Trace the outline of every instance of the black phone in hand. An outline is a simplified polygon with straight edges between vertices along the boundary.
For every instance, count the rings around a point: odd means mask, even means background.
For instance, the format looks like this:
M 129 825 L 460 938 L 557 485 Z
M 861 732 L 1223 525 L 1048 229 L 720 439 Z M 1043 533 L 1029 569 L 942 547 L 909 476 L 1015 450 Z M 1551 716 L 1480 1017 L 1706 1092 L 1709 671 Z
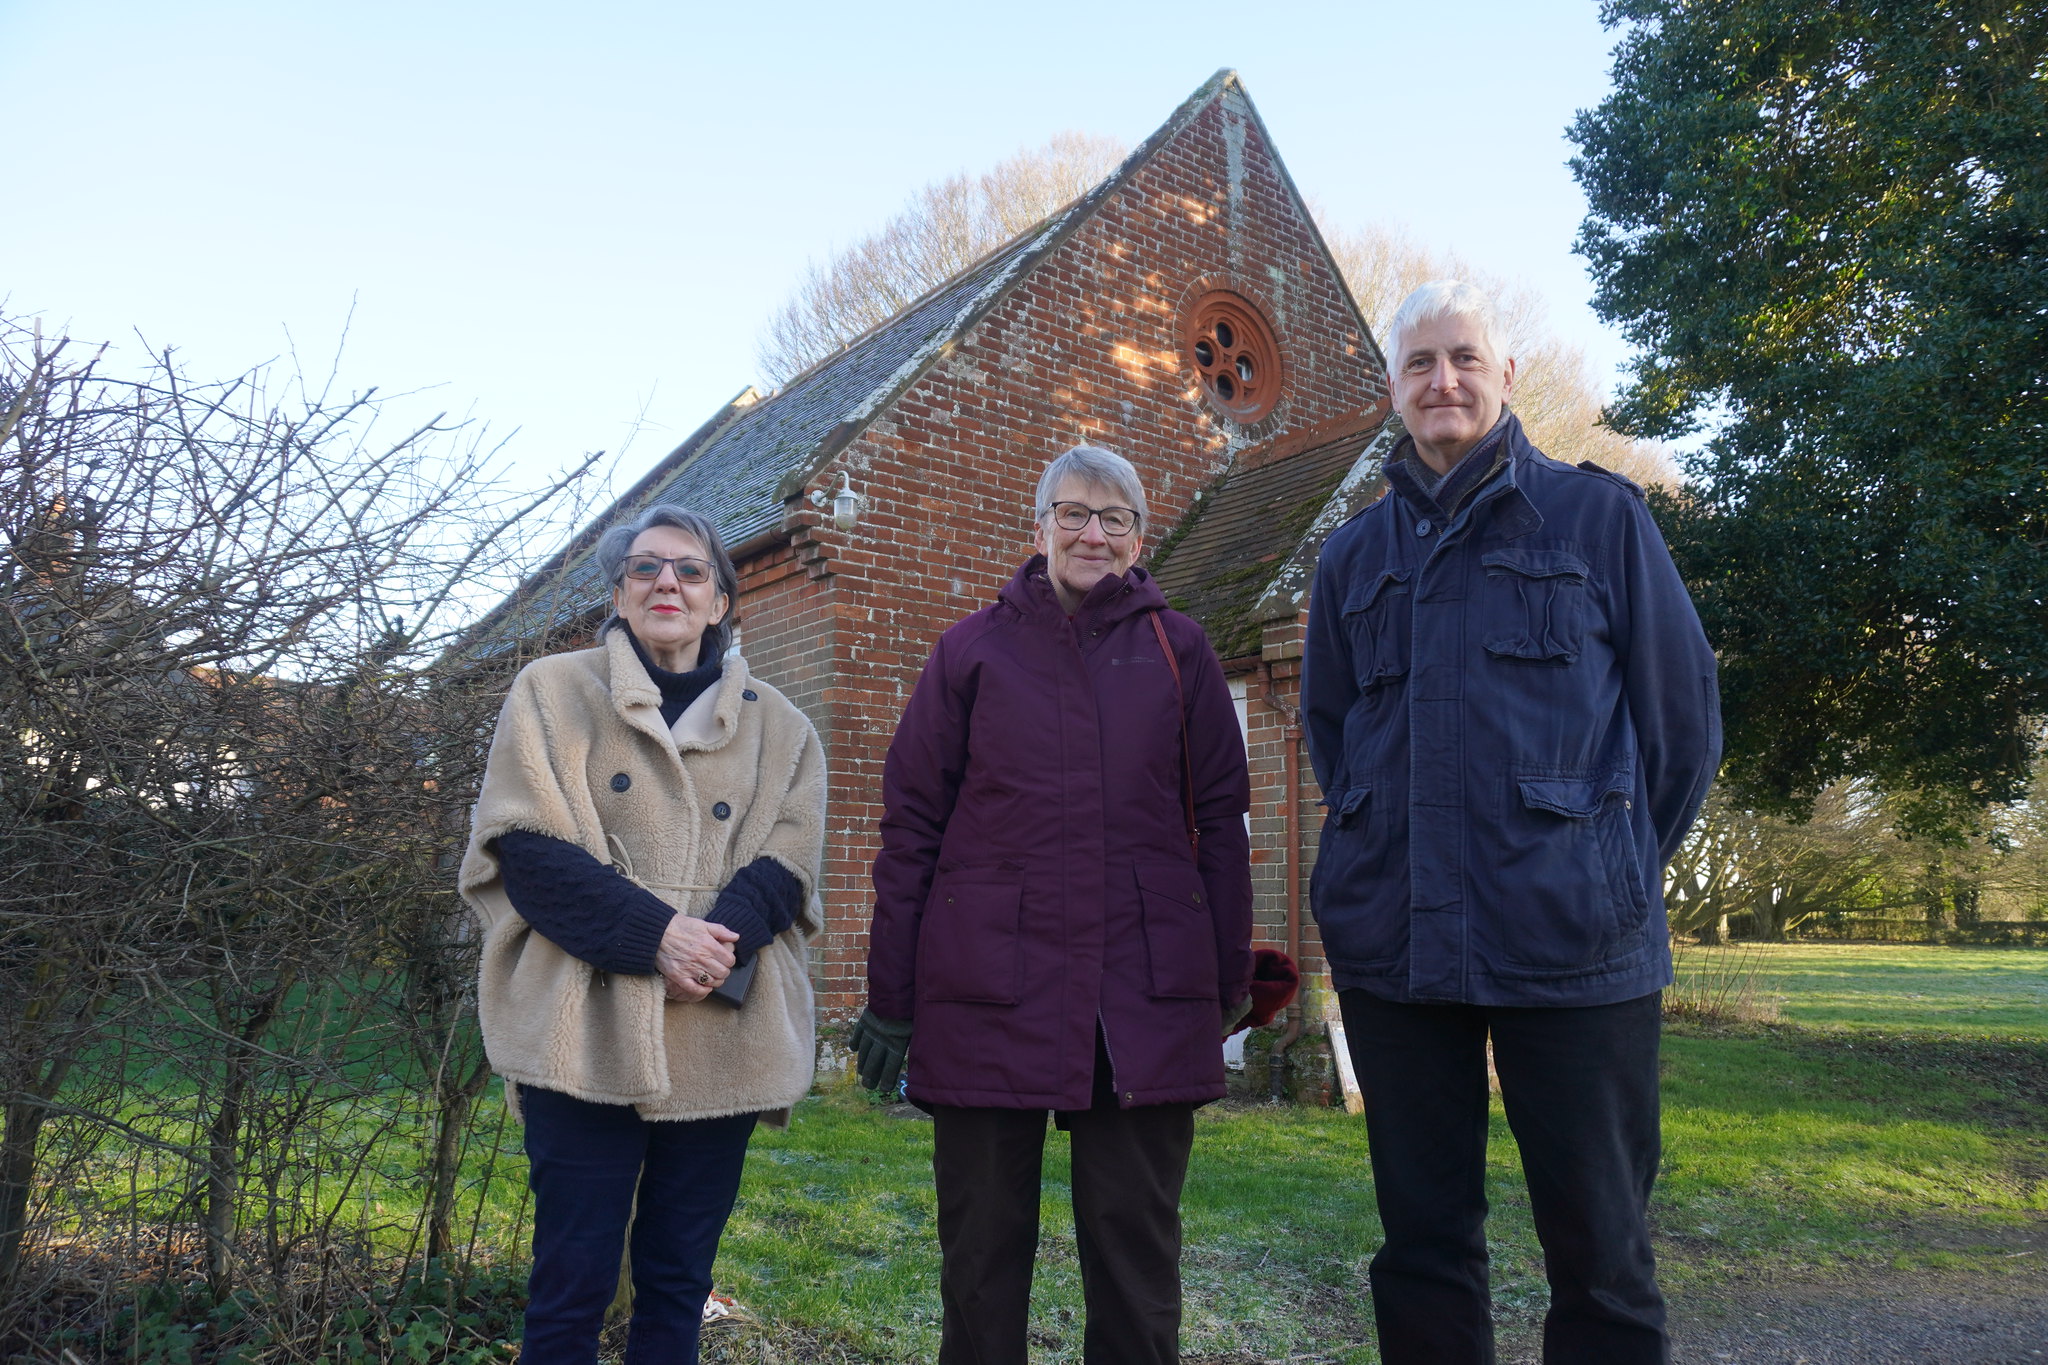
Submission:
M 758 953 L 733 968 L 722 982 L 712 987 L 707 998 L 734 1009 L 738 1009 L 743 1005 L 758 959 Z

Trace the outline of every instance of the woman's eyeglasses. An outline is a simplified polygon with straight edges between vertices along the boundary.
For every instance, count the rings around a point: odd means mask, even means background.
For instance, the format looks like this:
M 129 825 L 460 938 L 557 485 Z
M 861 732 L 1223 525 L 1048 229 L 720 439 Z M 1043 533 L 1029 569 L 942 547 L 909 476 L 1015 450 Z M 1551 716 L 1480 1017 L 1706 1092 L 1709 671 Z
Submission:
M 648 582 L 659 578 L 664 565 L 671 567 L 679 583 L 691 585 L 709 583 L 713 577 L 712 568 L 705 560 L 691 557 L 667 558 L 648 555 L 638 555 L 627 558 L 624 568 L 624 577 Z
M 1054 503 L 1052 510 L 1054 521 L 1061 529 L 1077 532 L 1085 529 L 1091 517 L 1098 519 L 1104 534 L 1111 536 L 1121 536 L 1130 533 L 1138 522 L 1135 509 L 1121 506 L 1093 508 L 1079 502 L 1063 501 Z

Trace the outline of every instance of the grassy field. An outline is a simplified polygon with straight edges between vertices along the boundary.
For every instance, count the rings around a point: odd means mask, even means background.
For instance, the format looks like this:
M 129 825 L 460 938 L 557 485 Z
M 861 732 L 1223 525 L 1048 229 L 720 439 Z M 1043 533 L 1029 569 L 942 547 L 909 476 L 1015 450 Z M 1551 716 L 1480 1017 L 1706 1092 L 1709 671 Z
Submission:
M 1900 945 L 1748 944 L 1769 987 L 1782 997 L 1785 1019 L 1814 1030 L 1942 1037 L 1948 1039 L 2048 1043 L 2048 953 L 2041 950 Z
M 1740 949 L 1761 973 L 1760 994 L 1777 998 L 1777 1022 L 1674 1025 L 1665 1046 L 1666 1163 L 1653 1211 L 1668 1288 L 1697 1300 L 1755 1276 L 2037 1275 L 2048 1252 L 2048 951 L 1827 945 Z M 866 1362 L 931 1360 L 938 1327 L 929 1124 L 904 1107 L 879 1108 L 843 1081 L 805 1101 L 791 1130 L 759 1133 L 719 1264 L 719 1285 L 748 1311 L 707 1338 L 708 1359 Z M 1186 1351 L 1224 1359 L 1373 1362 L 1364 1269 L 1377 1240 L 1362 1121 L 1338 1112 L 1220 1104 L 1201 1111 L 1186 1200 Z M 525 1211 L 515 1129 L 474 1145 L 471 1195 L 487 1276 L 465 1359 L 503 1358 L 492 1342 L 515 1317 Z M 1513 1144 L 1496 1103 L 1488 1172 L 1498 1309 L 1509 1341 L 1529 1337 L 1545 1299 L 1541 1268 Z M 1081 1307 L 1062 1134 L 1048 1135 L 1042 1246 L 1033 1329 L 1035 1361 L 1079 1360 Z M 401 1162 L 352 1191 L 345 1219 L 401 1240 L 417 1213 Z M 497 1124 L 495 1099 L 479 1121 Z
M 1667 1282 L 1679 1294 L 1706 1295 L 1732 1278 L 1843 1274 L 1870 1269 L 1997 1274 L 2037 1269 L 2025 1239 L 2048 1230 L 2048 961 L 2038 950 L 1831 946 L 1766 947 L 1752 954 L 1783 1017 L 1777 1025 L 1675 1026 L 1666 1041 L 1666 1163 L 1654 1210 Z M 816 1358 L 929 1360 L 937 1339 L 927 1125 L 839 1090 L 810 1101 L 791 1132 L 759 1138 L 720 1274 L 729 1290 Z M 1202 1112 L 1186 1201 L 1187 1351 L 1352 1363 L 1374 1361 L 1362 1272 L 1377 1240 L 1361 1121 L 1331 1112 L 1217 1106 Z M 1511 1336 L 1530 1333 L 1546 1296 L 1515 1151 L 1496 1102 L 1489 1160 L 1497 1302 Z M 1080 1306 L 1061 1136 L 1051 1135 L 1034 1339 L 1044 1362 L 1078 1360 Z

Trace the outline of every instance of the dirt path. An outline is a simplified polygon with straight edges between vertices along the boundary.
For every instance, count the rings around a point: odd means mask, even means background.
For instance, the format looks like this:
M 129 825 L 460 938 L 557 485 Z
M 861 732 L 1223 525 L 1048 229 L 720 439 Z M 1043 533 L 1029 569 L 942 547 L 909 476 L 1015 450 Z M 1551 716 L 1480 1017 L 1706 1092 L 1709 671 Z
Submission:
M 2048 1274 L 2006 1278 L 1972 1277 L 1955 1281 L 1903 1276 L 1842 1282 L 1770 1285 L 1700 1311 L 1675 1304 L 1674 1361 L 1681 1365 L 1891 1365 L 1895 1362 L 1940 1362 L 1944 1365 L 2040 1365 L 2048 1360 Z
M 1673 1365 L 2048 1365 L 2048 1267 L 2039 1272 L 2008 1275 L 1863 1273 L 1853 1279 L 1777 1280 L 1733 1286 L 1724 1297 L 1709 1303 L 1675 1296 L 1672 1303 Z M 1502 1339 L 1501 1365 L 1538 1365 L 1541 1351 L 1531 1323 L 1526 1333 Z

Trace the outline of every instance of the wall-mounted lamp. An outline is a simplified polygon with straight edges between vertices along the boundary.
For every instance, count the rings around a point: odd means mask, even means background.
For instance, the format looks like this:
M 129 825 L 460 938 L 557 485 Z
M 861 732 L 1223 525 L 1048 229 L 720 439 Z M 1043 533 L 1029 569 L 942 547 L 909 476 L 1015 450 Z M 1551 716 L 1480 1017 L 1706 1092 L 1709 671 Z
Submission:
M 855 490 L 848 475 L 843 475 L 842 487 L 832 498 L 832 515 L 835 526 L 843 532 L 853 530 L 858 521 L 859 513 L 865 501 Z

